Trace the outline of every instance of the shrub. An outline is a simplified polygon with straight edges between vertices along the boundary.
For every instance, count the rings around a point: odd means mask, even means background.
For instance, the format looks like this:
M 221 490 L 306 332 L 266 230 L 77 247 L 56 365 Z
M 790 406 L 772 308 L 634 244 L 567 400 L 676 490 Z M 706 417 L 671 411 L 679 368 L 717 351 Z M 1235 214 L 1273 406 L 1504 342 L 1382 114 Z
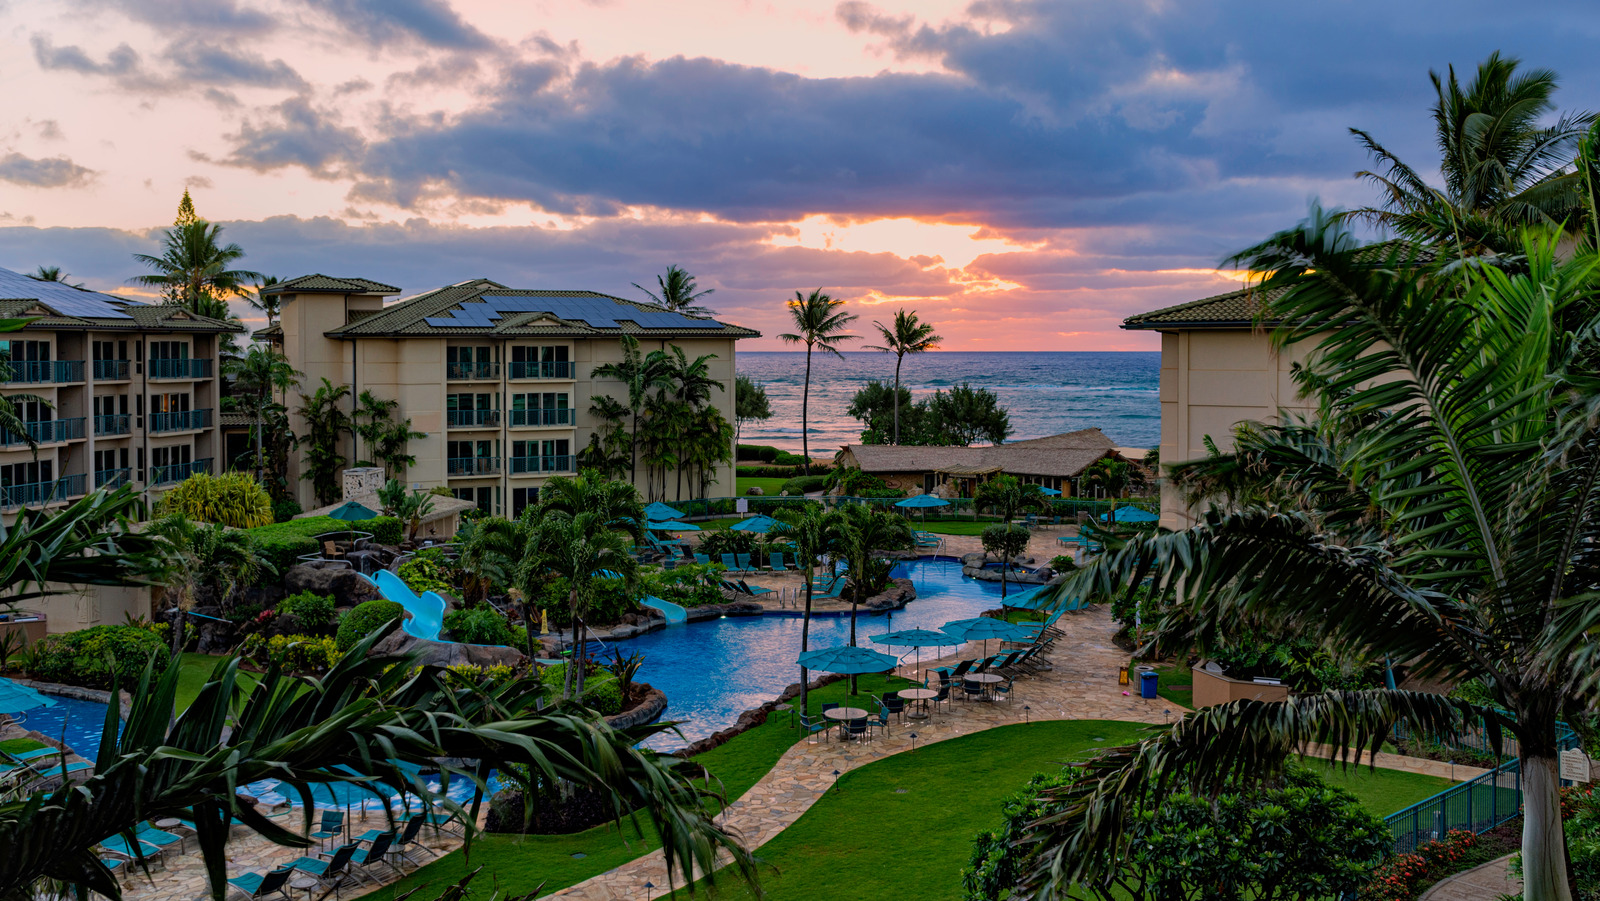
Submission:
M 283 498 L 273 502 L 272 507 L 273 518 L 275 523 L 287 522 L 303 512 L 302 506 L 295 500 L 291 498 Z
M 287 597 L 277 604 L 276 611 L 281 614 L 290 614 L 298 617 L 304 626 L 319 629 L 332 625 L 336 618 L 335 603 L 333 597 L 306 591 Z
M 798 476 L 790 479 L 781 486 L 780 490 L 788 492 L 790 496 L 802 495 L 809 492 L 821 491 L 825 486 L 828 477 L 821 475 L 811 475 L 809 476 Z
M 671 571 L 651 571 L 641 574 L 641 580 L 645 595 L 652 595 L 686 608 L 726 602 L 719 590 L 706 582 L 707 576 L 724 572 L 726 567 L 719 563 L 683 565 Z
M 1050 560 L 1049 567 L 1056 573 L 1064 573 L 1071 572 L 1077 569 L 1078 565 L 1071 555 L 1057 555 Z
M 1413 901 L 1426 885 L 1460 870 L 1462 863 L 1473 859 L 1472 851 L 1478 843 L 1478 836 L 1469 831 L 1452 830 L 1443 839 L 1419 845 L 1413 853 L 1392 855 L 1373 870 L 1368 881 L 1357 894 L 1358 901 Z
M 736 460 L 742 461 L 747 460 L 757 460 L 770 463 L 781 453 L 776 447 L 758 445 L 741 444 L 736 446 Z
M 300 556 L 317 553 L 322 549 L 314 537 L 322 534 L 355 531 L 372 533 L 375 540 L 388 544 L 399 543 L 385 538 L 398 538 L 400 523 L 391 517 L 381 517 L 371 520 L 347 523 L 327 517 L 310 517 L 248 529 L 249 534 L 257 543 L 263 556 L 273 565 L 280 576 L 297 563 Z
M 454 564 L 446 558 L 441 550 L 433 548 L 419 550 L 414 557 L 399 566 L 397 575 L 411 590 L 419 595 L 427 591 L 454 593 L 453 583 L 456 574 Z
M 371 600 L 358 605 L 347 613 L 341 620 L 336 635 L 336 645 L 341 652 L 347 650 L 369 634 L 391 620 L 403 618 L 404 609 L 399 603 L 386 600 Z
M 444 615 L 443 624 L 448 629 L 453 640 L 467 644 L 484 645 L 511 646 L 513 639 L 512 630 L 503 616 L 485 604 L 466 610 L 452 610 Z
M 214 476 L 207 473 L 195 473 L 165 493 L 158 504 L 161 514 L 180 513 L 190 519 L 237 528 L 248 528 L 273 524 L 272 502 L 266 491 L 246 472 L 229 472 Z
M 580 700 L 582 704 L 606 716 L 613 715 L 621 711 L 623 700 L 621 689 L 613 675 L 596 669 L 585 678 L 585 690 Z M 559 699 L 563 691 L 567 664 L 563 663 L 545 667 L 540 671 L 540 680 L 547 698 L 554 700 Z
M 343 650 L 333 638 L 304 635 L 279 635 L 268 637 L 258 633 L 246 637 L 241 647 L 243 655 L 264 666 L 276 666 L 288 672 L 301 673 L 321 673 L 332 667 L 342 656 Z
M 697 550 L 701 554 L 709 556 L 713 560 L 717 560 L 722 553 L 754 553 L 758 548 L 760 538 L 756 533 L 728 529 L 704 533 Z
M 39 680 L 97 688 L 109 687 L 113 664 L 123 684 L 138 675 L 153 657 L 156 669 L 164 668 L 170 660 L 168 625 L 145 624 L 103 625 L 60 635 L 49 635 L 35 644 L 37 649 L 29 663 L 31 674 Z
M 451 664 L 444 668 L 450 672 L 473 684 L 479 684 L 491 680 L 501 680 L 509 678 L 517 672 L 517 668 L 504 664 L 494 664 L 484 667 L 468 663 L 466 664 Z
M 807 458 L 803 456 L 781 451 L 770 461 L 773 465 L 786 466 L 804 466 L 807 462 Z

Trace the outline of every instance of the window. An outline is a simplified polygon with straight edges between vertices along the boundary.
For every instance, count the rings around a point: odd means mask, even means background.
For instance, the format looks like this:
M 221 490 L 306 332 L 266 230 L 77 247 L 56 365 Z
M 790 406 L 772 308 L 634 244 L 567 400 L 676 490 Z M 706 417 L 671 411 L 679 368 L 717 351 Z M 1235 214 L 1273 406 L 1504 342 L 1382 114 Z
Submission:
M 512 417 L 511 425 L 572 425 L 574 420 L 569 407 L 569 396 L 566 392 L 517 393 L 511 396 Z
M 39 483 L 54 482 L 53 461 L 45 460 L 43 461 L 32 461 L 0 466 L 0 487 L 6 487 Z
M 190 408 L 190 396 L 186 394 L 165 394 L 151 395 L 151 412 L 156 414 L 188 412 Z
M 13 399 L 13 406 L 17 416 L 25 422 L 34 422 L 47 421 L 51 419 L 51 408 L 47 403 L 36 401 L 20 402 Z
M 192 462 L 192 448 L 187 445 L 177 445 L 175 446 L 157 447 L 152 449 L 152 466 L 157 467 L 182 466 Z
M 152 341 L 150 345 L 150 355 L 152 360 L 187 360 L 189 356 L 189 343 L 184 341 Z
M 467 364 L 492 362 L 492 348 L 488 346 L 469 346 L 465 347 L 449 346 L 447 350 L 447 363 L 460 363 Z
M 498 395 L 490 393 L 468 393 L 464 392 L 447 395 L 447 411 L 478 411 L 490 410 L 494 408 L 493 402 Z
M 93 398 L 93 410 L 95 416 L 127 415 L 128 411 L 128 398 L 126 394 L 116 395 L 98 395 Z
M 454 489 L 453 493 L 456 498 L 474 503 L 481 509 L 489 513 L 493 512 L 493 489 L 489 487 L 463 488 Z
M 511 515 L 514 519 L 528 506 L 537 502 L 539 489 L 535 487 L 520 487 L 511 489 L 512 505 Z
M 30 340 L 14 340 L 9 342 L 9 359 L 13 362 L 47 362 L 51 360 L 51 349 L 48 341 Z
M 511 347 L 511 378 L 572 378 L 572 370 L 569 358 L 570 349 L 567 345 L 551 346 L 524 346 Z

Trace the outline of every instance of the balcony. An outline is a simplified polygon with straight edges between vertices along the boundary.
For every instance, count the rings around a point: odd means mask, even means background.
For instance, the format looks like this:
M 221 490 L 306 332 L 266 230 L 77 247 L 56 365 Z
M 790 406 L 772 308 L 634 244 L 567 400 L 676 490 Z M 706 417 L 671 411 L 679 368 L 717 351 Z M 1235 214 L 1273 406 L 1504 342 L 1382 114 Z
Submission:
M 84 438 L 84 417 L 49 420 L 38 420 L 25 422 L 27 435 L 40 445 Z M 24 437 L 6 430 L 0 430 L 0 446 L 7 447 L 23 445 L 27 443 Z
M 84 362 L 63 360 L 51 361 L 13 361 L 6 362 L 11 372 L 6 384 L 28 384 L 71 383 L 84 381 Z
M 211 359 L 195 358 L 149 359 L 148 380 L 190 380 L 211 378 L 212 373 L 212 363 Z
M 495 362 L 456 362 L 447 364 L 447 380 L 497 380 L 499 376 L 499 364 Z
M 130 434 L 130 416 L 126 414 L 109 414 L 93 416 L 94 435 L 98 437 L 118 436 Z
M 211 426 L 211 409 L 205 408 L 196 410 L 158 413 L 153 413 L 150 417 L 150 432 L 155 433 L 164 433 L 201 430 Z
M 543 361 L 541 362 L 513 362 L 509 364 L 509 378 L 513 380 L 538 379 L 556 379 L 569 380 L 574 378 L 574 365 L 568 361 Z
M 0 485 L 0 509 L 14 509 L 20 507 L 34 507 L 63 502 L 85 494 L 86 475 L 82 474 L 65 476 L 55 481 L 4 485 Z
M 511 427 L 562 426 L 571 426 L 575 424 L 575 411 L 569 408 L 543 409 L 513 410 L 509 413 Z
M 575 471 L 573 455 L 546 456 L 510 457 L 511 474 L 520 474 L 571 473 Z
M 447 475 L 452 477 L 461 476 L 484 476 L 497 475 L 501 472 L 500 457 L 467 457 L 465 458 L 447 458 Z
M 128 483 L 131 478 L 131 470 L 127 468 L 112 469 L 96 471 L 94 482 L 96 489 L 105 488 L 115 488 Z
M 130 379 L 130 361 L 126 360 L 98 359 L 93 361 L 92 369 L 94 381 L 123 381 Z
M 164 486 L 178 483 L 196 473 L 207 473 L 211 471 L 212 458 L 202 458 L 189 463 L 175 464 L 164 466 L 151 466 L 149 484 L 157 486 Z
M 446 412 L 447 427 L 454 428 L 498 427 L 500 423 L 500 410 L 451 410 Z

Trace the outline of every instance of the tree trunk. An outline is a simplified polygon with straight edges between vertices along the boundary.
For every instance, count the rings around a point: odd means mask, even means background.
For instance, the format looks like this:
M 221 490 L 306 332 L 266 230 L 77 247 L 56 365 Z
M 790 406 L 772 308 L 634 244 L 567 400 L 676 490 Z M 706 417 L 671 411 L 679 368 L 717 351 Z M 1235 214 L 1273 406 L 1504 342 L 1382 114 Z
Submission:
M 897 360 L 894 385 L 893 406 L 893 442 L 896 446 L 900 444 L 899 390 L 900 384 L 901 365 L 903 361 L 903 355 L 897 355 Z
M 808 344 L 803 391 L 802 412 L 802 432 L 803 452 L 804 460 L 802 475 L 809 475 L 808 415 L 809 389 L 809 379 L 811 368 L 811 357 L 812 345 Z M 808 616 L 810 598 L 808 593 Z
M 805 597 L 805 606 L 803 618 L 801 655 L 805 655 L 808 649 L 809 627 L 812 611 L 814 567 L 808 564 L 805 569 L 806 582 Z M 808 669 L 802 665 L 801 670 L 800 706 L 801 715 L 805 716 L 809 715 L 807 703 L 808 695 Z
M 1008 574 L 1010 557 L 1002 556 L 1002 576 L 1001 580 L 1002 588 L 1002 602 L 1007 597 L 1007 578 Z
M 1552 754 L 1548 756 L 1524 756 L 1521 761 L 1522 782 L 1524 795 L 1524 817 L 1522 850 L 1524 886 L 1523 897 L 1529 901 L 1572 901 L 1567 869 L 1566 850 L 1560 808 L 1558 759 Z
M 632 430 L 630 436 L 630 482 L 637 487 L 638 438 L 638 411 L 636 407 L 632 414 Z
M 851 585 L 851 612 L 849 646 L 855 647 L 857 642 L 857 607 L 861 586 L 859 582 Z M 852 696 L 858 694 L 858 677 L 855 673 L 850 675 L 850 692 Z

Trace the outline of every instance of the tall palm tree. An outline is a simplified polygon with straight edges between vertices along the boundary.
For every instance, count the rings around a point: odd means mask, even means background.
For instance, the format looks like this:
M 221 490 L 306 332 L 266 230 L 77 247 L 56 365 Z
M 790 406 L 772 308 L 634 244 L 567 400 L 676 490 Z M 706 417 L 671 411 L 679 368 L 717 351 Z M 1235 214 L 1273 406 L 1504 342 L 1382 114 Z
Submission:
M 977 509 L 988 508 L 997 512 L 1002 523 L 1008 523 L 1020 512 L 1048 510 L 1049 501 L 1038 484 L 1024 484 L 1015 476 L 1000 474 L 978 485 L 974 493 L 974 504 Z
M 1318 405 L 1315 423 L 1245 429 L 1235 453 L 1188 467 L 1257 484 L 1245 505 L 1211 509 L 1188 531 L 1135 536 L 1118 553 L 1077 573 L 1058 588 L 1057 599 L 1129 592 L 1149 577 L 1184 634 L 1166 635 L 1206 647 L 1243 622 L 1323 637 L 1336 654 L 1358 659 L 1408 661 L 1414 676 L 1432 681 L 1480 680 L 1493 699 L 1483 708 L 1433 694 L 1382 689 L 1302 695 L 1283 703 L 1240 701 L 1190 714 L 1162 735 L 1114 752 L 1051 802 L 1035 829 L 1041 845 L 1022 897 L 1038 897 L 1071 882 L 1098 879 L 1123 847 L 1128 801 L 1165 784 L 1212 785 L 1242 771 L 1274 770 L 1290 751 L 1316 741 L 1347 749 L 1375 748 L 1399 719 L 1421 734 L 1450 734 L 1472 721 L 1517 737 L 1525 810 L 1522 848 L 1526 898 L 1570 900 L 1558 790 L 1557 723 L 1593 710 L 1600 653 L 1590 631 L 1600 619 L 1600 573 L 1592 549 L 1600 538 L 1600 383 L 1594 368 L 1600 264 L 1591 250 L 1559 263 L 1557 233 L 1530 233 L 1516 250 L 1526 261 L 1515 274 L 1492 265 L 1431 272 L 1395 252 L 1375 267 L 1350 235 L 1321 214 L 1241 255 L 1244 267 L 1272 274 L 1267 315 L 1286 324 L 1274 335 L 1279 346 L 1311 341 L 1316 349 L 1296 378 Z M 1584 311 L 1578 328 L 1559 327 L 1574 311 Z
M 594 368 L 590 378 L 605 378 L 623 382 L 627 390 L 626 406 L 632 417 L 631 435 L 633 447 L 630 452 L 630 479 L 637 483 L 639 419 L 652 392 L 669 387 L 670 377 L 666 364 L 667 356 L 661 351 L 642 352 L 636 338 L 624 334 L 620 340 L 623 359 L 619 362 L 603 364 Z
M 806 344 L 806 365 L 802 404 L 802 435 L 804 463 L 803 473 L 809 475 L 808 408 L 812 353 L 816 347 L 842 360 L 843 356 L 836 345 L 846 340 L 853 340 L 857 337 L 842 331 L 858 317 L 843 310 L 844 301 L 833 299 L 819 288 L 806 295 L 797 290 L 794 298 L 786 303 L 795 332 L 778 335 L 780 339 L 789 344 Z
M 786 539 L 793 543 L 803 572 L 805 591 L 805 605 L 803 614 L 801 655 L 809 651 L 809 627 L 812 615 L 815 568 L 818 557 L 837 549 L 839 545 L 839 514 L 835 511 L 828 511 L 820 503 L 808 502 L 797 508 L 787 507 L 775 513 L 776 524 L 770 531 L 771 537 Z M 800 672 L 800 711 L 808 714 L 808 669 L 802 665 Z
M 1095 462 L 1084 473 L 1084 480 L 1091 485 L 1102 488 L 1111 500 L 1111 511 L 1115 511 L 1116 501 L 1124 491 L 1135 484 L 1137 472 L 1133 466 L 1124 461 L 1105 458 Z
M 680 443 L 692 445 L 694 440 L 690 435 L 697 410 L 710 401 L 713 389 L 720 391 L 725 390 L 722 382 L 711 376 L 709 362 L 718 358 L 716 354 L 699 355 L 691 361 L 680 346 L 672 345 L 665 362 L 673 398 L 683 406 L 678 437 Z M 677 469 L 677 499 L 682 499 L 682 485 L 684 462 L 680 459 Z M 679 457 L 693 456 L 694 452 L 691 447 Z
M 512 676 L 469 685 L 442 667 L 421 665 L 416 657 L 370 653 L 392 626 L 364 638 L 319 679 L 287 675 L 275 668 L 247 681 L 240 678 L 238 658 L 221 658 L 185 709 L 178 704 L 179 684 L 187 669 L 176 657 L 160 672 L 116 673 L 112 691 L 127 689 L 132 701 L 121 729 L 106 727 L 92 775 L 85 782 L 9 796 L 0 806 L 0 897 L 21 898 L 60 893 L 48 880 L 118 901 L 123 886 L 94 849 L 117 834 L 132 842 L 135 830 L 151 818 L 180 817 L 194 823 L 213 901 L 223 901 L 228 889 L 228 833 L 236 824 L 288 848 L 306 848 L 312 807 L 306 803 L 303 823 L 283 823 L 263 817 L 236 794 L 238 786 L 264 779 L 277 779 L 306 796 L 315 783 L 343 783 L 363 792 L 376 785 L 401 786 L 427 809 L 440 807 L 475 831 L 486 772 L 522 772 L 535 783 L 567 785 L 601 792 L 620 827 L 624 811 L 640 810 L 661 837 L 669 873 L 688 881 L 714 877 L 722 856 L 731 855 L 739 876 L 754 883 L 755 871 L 749 852 L 714 821 L 724 799 L 680 760 L 641 748 L 639 743 L 669 727 L 660 724 L 615 731 L 598 718 L 571 711 L 544 711 L 538 681 Z M 481 790 L 467 805 L 454 800 L 438 785 L 471 782 Z M 443 779 L 418 778 L 417 769 L 444 771 Z
M 264 289 L 277 285 L 280 281 L 278 277 L 269 275 L 262 277 L 246 300 L 250 307 L 264 314 L 269 327 L 275 324 L 281 312 L 281 295 L 264 293 Z
M 1552 98 L 1559 84 L 1556 74 L 1547 68 L 1518 72 L 1519 60 L 1495 53 L 1479 64 L 1471 81 L 1462 86 L 1452 65 L 1445 76 L 1429 72 L 1437 98 L 1432 111 L 1444 186 L 1438 189 L 1366 131 L 1352 128 L 1351 132 L 1378 163 L 1378 169 L 1358 172 L 1357 176 L 1373 183 L 1384 197 L 1383 204 L 1352 213 L 1421 243 L 1447 245 L 1455 256 L 1507 253 L 1518 245 L 1517 230 L 1525 225 L 1578 226 L 1585 217 L 1580 176 L 1572 168 L 1579 139 L 1595 116 L 1587 113 L 1563 116 L 1545 125 L 1555 108 Z
M 233 375 L 234 397 L 242 412 L 250 418 L 255 447 L 255 468 L 258 482 L 265 483 L 264 433 L 267 423 L 269 408 L 282 408 L 272 397 L 275 390 L 281 395 L 299 384 L 300 373 L 293 368 L 286 357 L 271 346 L 251 345 L 242 356 L 231 361 L 226 365 Z
M 194 607 L 199 588 L 209 589 L 216 604 L 226 606 L 234 587 L 263 573 L 276 573 L 247 531 L 232 529 L 222 525 L 198 523 L 180 514 L 173 514 L 152 522 L 148 531 L 167 542 L 171 552 L 171 579 L 167 586 L 175 592 L 175 616 L 172 622 L 172 652 L 175 659 L 182 649 L 188 612 Z
M 650 297 L 651 301 L 669 310 L 695 316 L 713 316 L 715 311 L 697 304 L 700 299 L 715 292 L 714 287 L 698 291 L 695 277 L 676 265 L 669 265 L 665 274 L 657 277 L 660 295 L 655 294 L 637 283 L 633 285 Z
M 935 349 L 943 339 L 935 333 L 932 324 L 920 322 L 917 312 L 902 308 L 896 311 L 892 329 L 877 321 L 873 323 L 882 336 L 883 344 L 879 346 L 867 346 L 865 349 L 895 354 L 896 358 L 893 403 L 893 443 L 898 445 L 900 441 L 900 387 L 902 362 L 906 355 L 924 353 Z
M 334 385 L 324 377 L 322 383 L 311 396 L 301 395 L 302 401 L 297 413 L 306 424 L 306 434 L 296 437 L 296 444 L 306 448 L 304 459 L 306 471 L 300 477 L 312 481 L 314 493 L 321 504 L 331 504 L 339 498 L 339 474 L 348 461 L 341 451 L 343 437 L 351 432 L 352 424 L 350 418 L 343 410 L 343 404 L 350 394 L 349 385 Z
M 231 296 L 248 297 L 249 283 L 260 281 L 265 277 L 251 270 L 233 268 L 246 254 L 237 243 L 220 244 L 222 227 L 199 219 L 190 224 L 173 226 L 166 231 L 161 255 L 133 254 L 134 259 L 155 272 L 130 279 L 130 283 L 160 289 L 167 300 L 200 315 L 214 315 L 216 302 L 224 302 Z
M 849 504 L 836 511 L 837 544 L 845 560 L 850 586 L 851 612 L 849 645 L 857 646 L 857 607 L 885 582 L 894 561 L 876 556 L 881 551 L 901 550 L 914 546 L 913 530 L 906 518 L 867 504 Z M 857 676 L 851 675 L 850 694 L 856 694 Z
M 68 281 L 71 275 L 58 266 L 49 266 L 39 265 L 34 272 L 28 274 L 30 278 L 40 281 L 60 283 L 73 288 L 83 288 L 82 283 L 73 283 Z

